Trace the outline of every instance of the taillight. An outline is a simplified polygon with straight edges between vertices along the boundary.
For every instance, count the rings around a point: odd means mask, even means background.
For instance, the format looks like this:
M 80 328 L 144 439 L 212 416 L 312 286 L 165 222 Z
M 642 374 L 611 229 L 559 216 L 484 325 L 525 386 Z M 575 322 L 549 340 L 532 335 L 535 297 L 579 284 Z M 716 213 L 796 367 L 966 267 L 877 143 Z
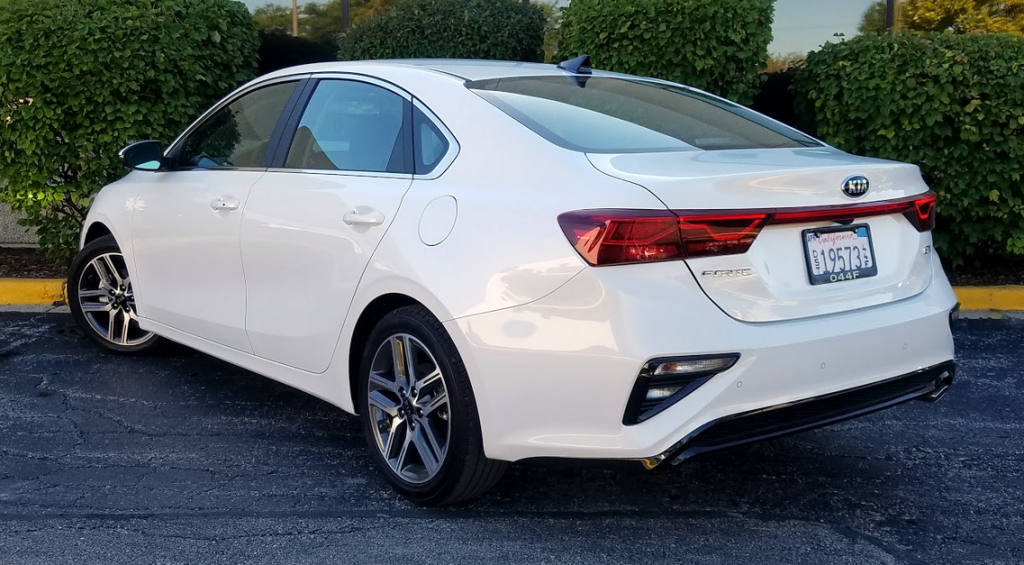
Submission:
M 591 265 L 611 265 L 628 263 L 662 261 L 682 258 L 677 219 L 675 215 L 667 211 L 597 210 L 564 213 L 557 218 L 563 232 L 580 255 Z
M 780 209 L 771 211 L 773 216 L 769 224 L 785 224 L 830 221 L 852 220 L 883 215 L 903 214 L 919 232 L 931 231 L 935 226 L 935 194 L 930 191 L 920 196 L 898 200 L 843 206 Z
M 721 255 L 741 254 L 746 252 L 769 219 L 769 214 L 760 212 L 731 214 L 701 214 L 680 212 L 678 221 L 679 229 L 683 244 L 685 258 L 692 258 Z
M 917 199 L 912 202 L 912 208 L 904 212 L 904 216 L 911 222 L 919 232 L 929 231 L 935 229 L 936 223 L 936 195 L 930 192 L 921 198 Z
M 929 192 L 917 197 L 885 202 L 826 207 L 723 211 L 611 210 L 587 210 L 564 213 L 557 218 L 561 228 L 578 253 L 591 265 L 598 266 L 739 254 L 747 252 L 762 229 L 768 225 L 853 220 L 875 216 L 901 214 L 921 233 L 935 228 L 935 194 Z

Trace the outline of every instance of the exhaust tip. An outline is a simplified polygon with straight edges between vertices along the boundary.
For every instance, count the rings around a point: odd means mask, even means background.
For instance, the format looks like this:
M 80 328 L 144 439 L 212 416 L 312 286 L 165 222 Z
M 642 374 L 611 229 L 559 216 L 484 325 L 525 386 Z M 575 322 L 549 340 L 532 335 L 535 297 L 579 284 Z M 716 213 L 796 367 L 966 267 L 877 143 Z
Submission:
M 934 402 L 938 400 L 947 393 L 953 381 L 954 375 L 952 370 L 945 370 L 940 373 L 935 382 L 935 387 L 932 391 L 922 396 L 918 399 L 929 402 Z

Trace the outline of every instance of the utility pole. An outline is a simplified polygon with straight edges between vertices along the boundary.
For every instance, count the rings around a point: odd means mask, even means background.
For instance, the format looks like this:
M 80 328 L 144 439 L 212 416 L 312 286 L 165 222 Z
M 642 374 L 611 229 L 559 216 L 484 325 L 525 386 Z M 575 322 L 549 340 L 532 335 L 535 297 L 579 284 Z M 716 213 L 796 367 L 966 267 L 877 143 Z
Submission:
M 885 21 L 885 28 L 887 32 L 891 32 L 894 30 L 896 23 L 896 16 L 897 0 L 886 0 Z
M 292 0 L 292 31 L 293 37 L 298 37 L 299 33 L 298 28 L 298 11 L 297 0 Z
M 350 19 L 351 11 L 350 0 L 341 0 L 341 9 L 342 31 L 343 34 L 349 30 L 350 24 Z

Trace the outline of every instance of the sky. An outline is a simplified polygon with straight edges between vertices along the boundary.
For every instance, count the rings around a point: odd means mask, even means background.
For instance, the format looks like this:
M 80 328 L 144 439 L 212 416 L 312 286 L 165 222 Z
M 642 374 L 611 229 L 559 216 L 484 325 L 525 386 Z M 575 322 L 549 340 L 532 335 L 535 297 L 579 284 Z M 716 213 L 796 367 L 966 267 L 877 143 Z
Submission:
M 776 0 L 775 22 L 773 28 L 774 40 L 768 50 L 774 54 L 783 54 L 793 52 L 804 53 L 815 49 L 825 42 L 837 40 L 832 36 L 839 31 L 849 37 L 856 35 L 862 15 L 873 0 Z M 243 0 L 250 9 L 269 3 L 284 5 L 290 5 L 291 0 Z

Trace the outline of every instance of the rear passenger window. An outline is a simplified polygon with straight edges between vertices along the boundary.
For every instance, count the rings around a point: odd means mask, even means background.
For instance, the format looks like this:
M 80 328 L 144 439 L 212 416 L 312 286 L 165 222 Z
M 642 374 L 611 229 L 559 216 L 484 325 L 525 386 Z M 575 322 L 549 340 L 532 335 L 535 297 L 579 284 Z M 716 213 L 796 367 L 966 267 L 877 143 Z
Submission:
M 412 173 L 408 161 L 408 128 L 409 102 L 395 93 L 377 86 L 361 82 L 345 80 L 321 80 L 317 86 L 303 114 L 293 137 L 285 163 L 285 168 L 302 169 L 401 173 Z
M 447 153 L 449 148 L 449 142 L 433 122 L 418 108 L 414 108 L 414 132 L 415 174 L 428 174 L 434 170 Z

